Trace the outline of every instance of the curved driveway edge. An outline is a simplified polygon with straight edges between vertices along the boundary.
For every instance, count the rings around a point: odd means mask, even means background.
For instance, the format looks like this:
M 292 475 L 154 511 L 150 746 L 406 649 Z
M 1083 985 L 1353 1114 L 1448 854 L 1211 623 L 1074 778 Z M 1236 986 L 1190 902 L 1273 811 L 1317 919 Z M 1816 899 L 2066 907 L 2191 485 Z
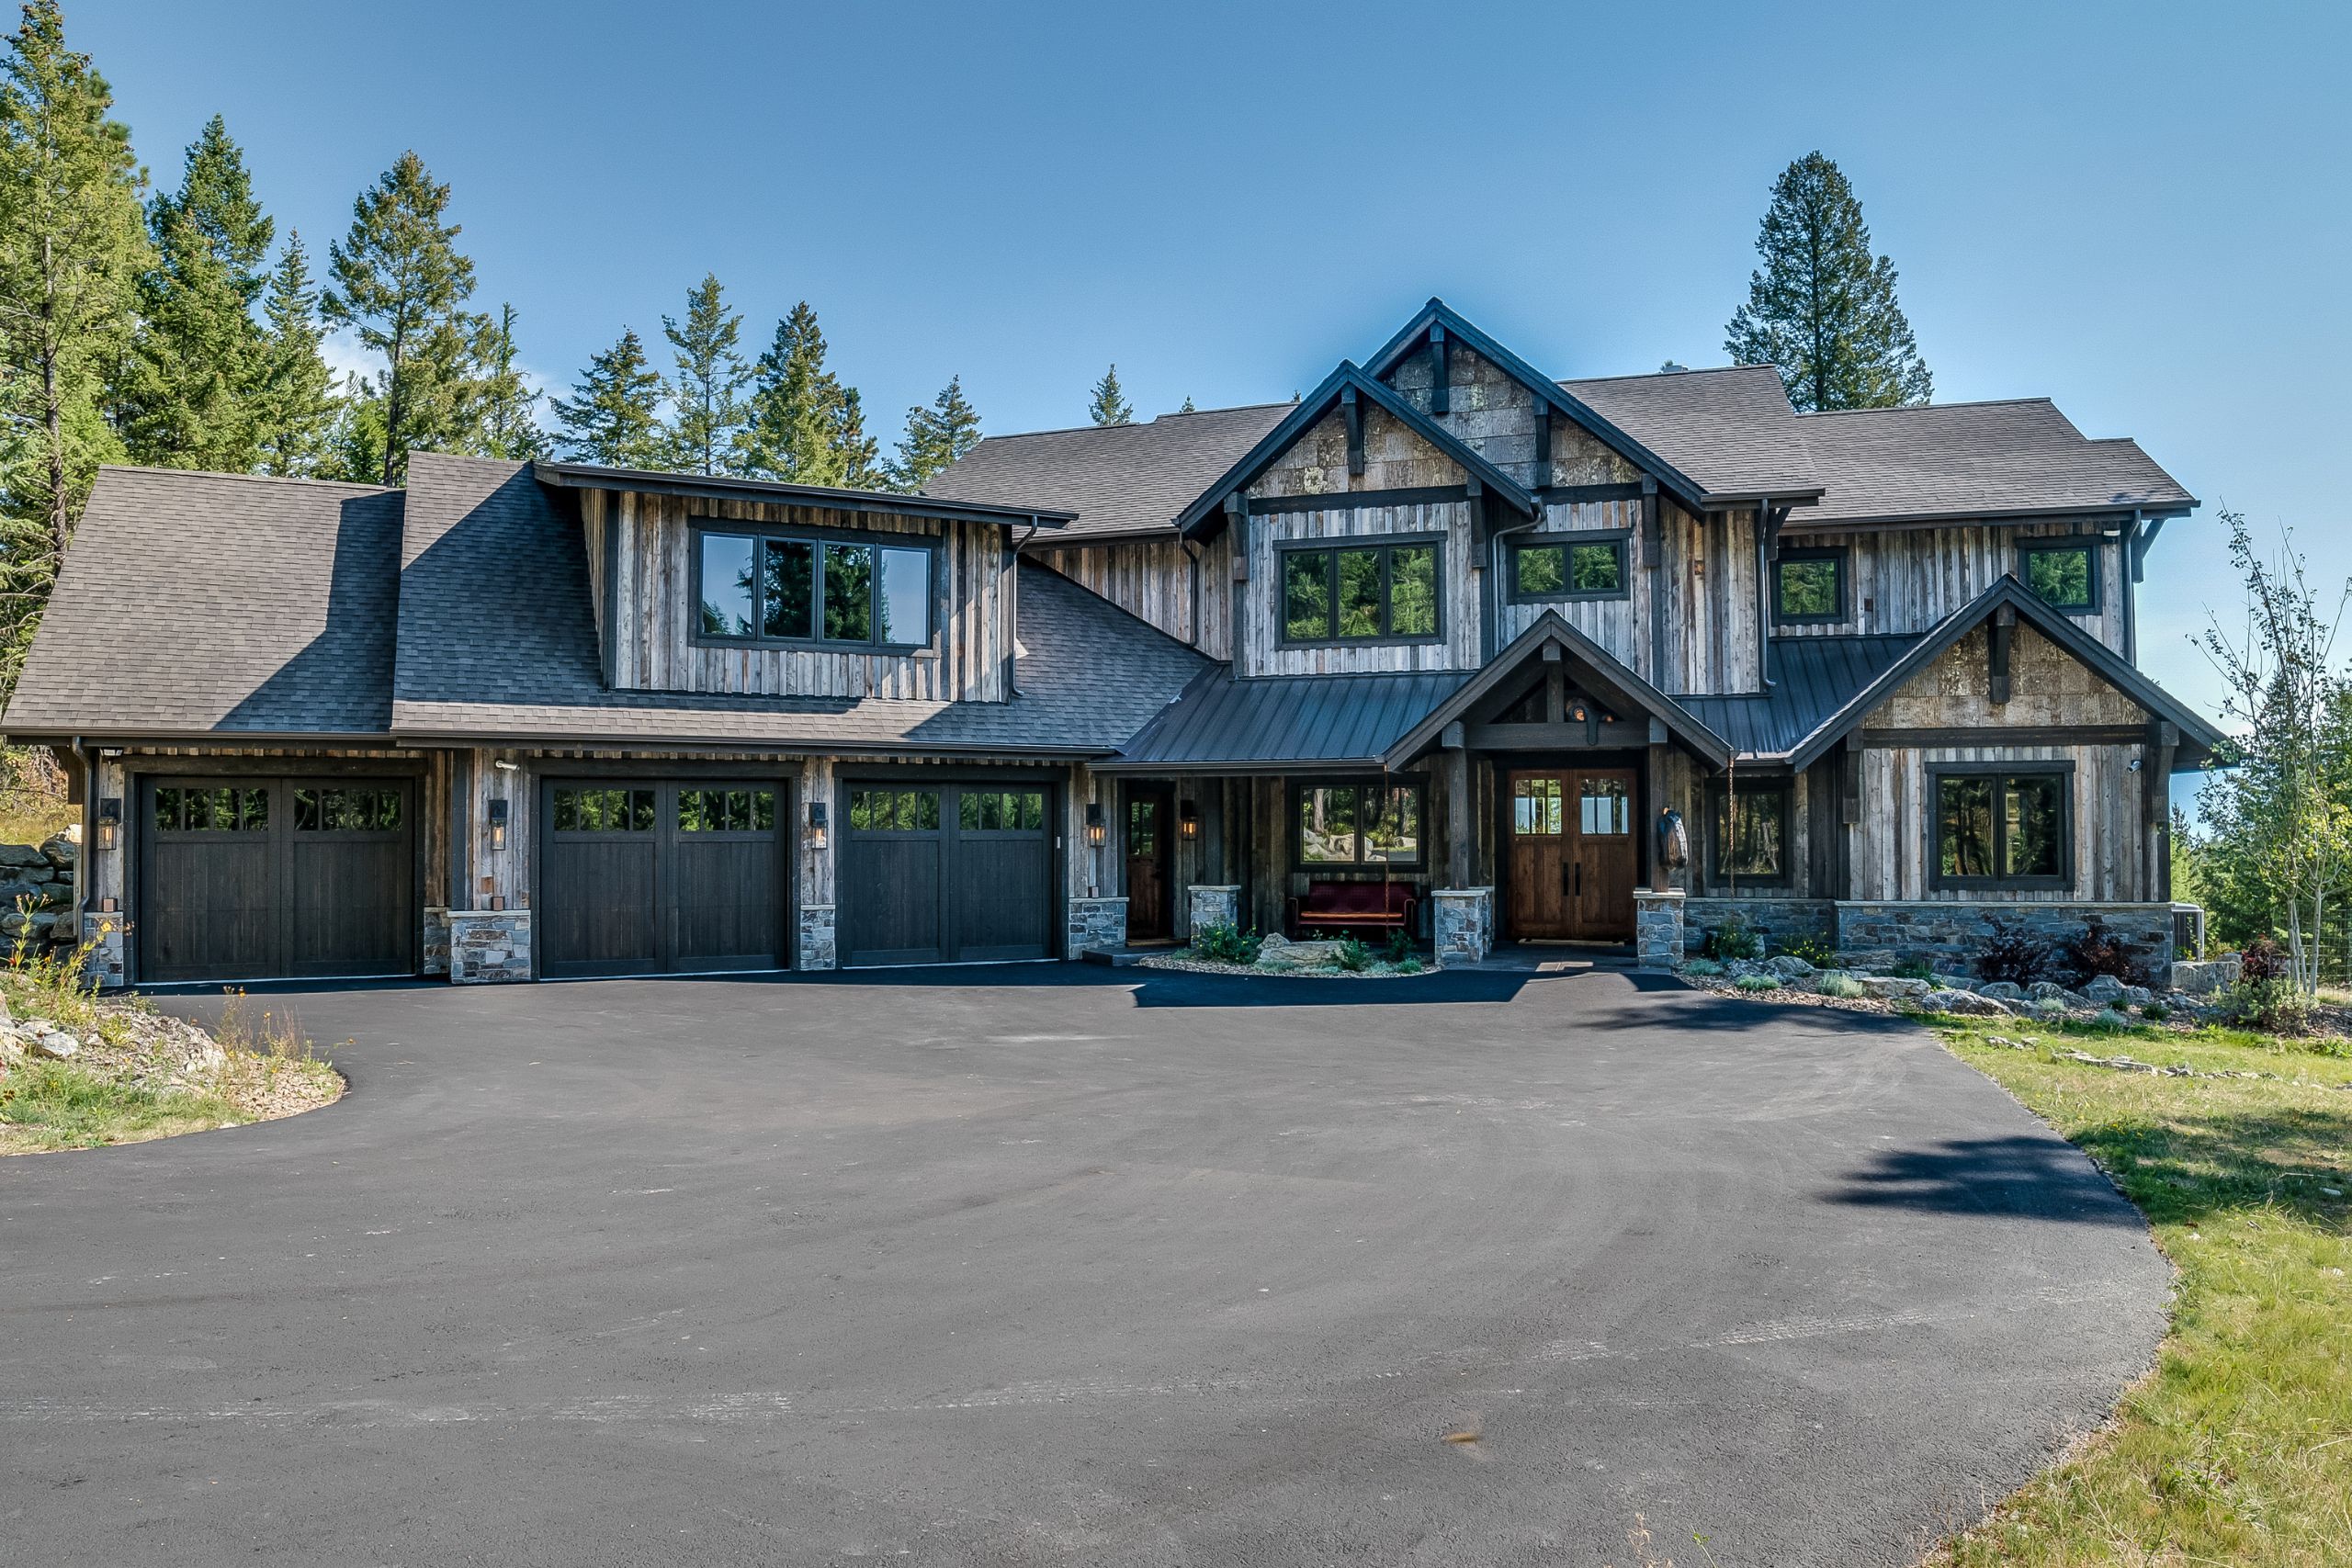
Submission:
M 1622 1563 L 1637 1511 L 1667 1549 L 1700 1530 L 1722 1564 L 1907 1562 L 2102 1420 L 2163 1336 L 2171 1276 L 2136 1213 L 2083 1156 L 1918 1028 L 1866 1015 L 1729 1000 L 1621 974 L 1448 975 L 1382 986 L 1048 965 L 898 976 L 345 990 L 298 998 L 308 1032 L 334 1040 L 354 1089 L 337 1106 L 280 1122 L 0 1167 L 0 1491 L 13 1551 L 42 1562 L 831 1562 L 865 1555 L 952 1563 Z

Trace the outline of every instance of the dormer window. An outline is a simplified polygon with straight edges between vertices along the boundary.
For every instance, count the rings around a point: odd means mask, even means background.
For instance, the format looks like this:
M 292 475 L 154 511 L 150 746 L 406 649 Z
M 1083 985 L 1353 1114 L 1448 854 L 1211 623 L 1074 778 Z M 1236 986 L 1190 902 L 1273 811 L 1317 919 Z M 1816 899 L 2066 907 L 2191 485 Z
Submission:
M 2064 539 L 2043 542 L 2027 542 L 2018 546 L 2022 575 L 2028 586 L 2051 607 L 2075 615 L 2094 613 L 2098 607 L 2099 590 L 2097 541 L 2078 539 Z
M 1821 547 L 1781 550 L 1773 565 L 1773 608 L 1776 624 L 1819 624 L 1843 621 L 1848 617 L 1847 552 L 1843 547 Z
M 784 535 L 703 526 L 695 535 L 694 597 L 697 642 L 817 645 L 901 649 L 929 646 L 932 632 L 933 551 L 927 545 L 905 545 L 862 536 Z

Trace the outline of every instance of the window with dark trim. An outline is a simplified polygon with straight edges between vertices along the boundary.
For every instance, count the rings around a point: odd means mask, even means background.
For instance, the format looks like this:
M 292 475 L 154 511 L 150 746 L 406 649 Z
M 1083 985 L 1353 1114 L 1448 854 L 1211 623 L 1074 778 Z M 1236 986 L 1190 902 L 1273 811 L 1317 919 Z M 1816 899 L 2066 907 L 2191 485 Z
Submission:
M 1520 603 L 1621 599 L 1631 597 L 1626 532 L 1612 531 L 1590 536 L 1538 536 L 1512 540 L 1510 549 L 1510 598 Z
M 699 527 L 693 537 L 695 641 L 763 645 L 847 645 L 899 649 L 927 647 L 932 637 L 934 551 L 929 545 L 888 543 L 865 536 L 834 537 Z
M 1440 604 L 1442 547 L 1433 537 L 1283 548 L 1279 553 L 1280 641 L 1289 645 L 1436 641 L 1442 636 Z
M 1847 618 L 1849 555 L 1844 547 L 1782 548 L 1774 559 L 1772 604 L 1775 622 L 1782 624 L 1825 623 L 1841 621 Z
M 677 825 L 680 831 L 690 833 L 769 833 L 775 831 L 776 793 L 771 789 L 683 789 L 677 794 Z
M 1729 793 L 1718 785 L 1714 793 L 1714 868 L 1717 881 L 1785 882 L 1789 875 L 1790 783 L 1784 779 L 1764 779 L 1752 782 L 1742 780 Z
M 603 787 L 582 788 L 558 787 L 552 791 L 552 830 L 559 833 L 635 833 L 654 831 L 656 825 L 655 791 L 649 788 Z
M 1421 864 L 1424 855 L 1424 797 L 1421 784 L 1408 782 L 1349 781 L 1295 785 L 1293 791 L 1294 863 L 1306 870 Z
M 2095 613 L 2100 605 L 2099 541 L 2088 539 L 2064 539 L 2019 543 L 2020 576 L 2029 588 L 2052 608 L 2072 614 Z
M 269 792 L 266 788 L 163 786 L 154 790 L 155 828 L 164 831 L 213 832 L 266 831 L 269 825 Z
M 1930 885 L 1939 889 L 2059 887 L 2072 886 L 2072 768 L 1969 765 L 1929 769 L 1935 820 Z

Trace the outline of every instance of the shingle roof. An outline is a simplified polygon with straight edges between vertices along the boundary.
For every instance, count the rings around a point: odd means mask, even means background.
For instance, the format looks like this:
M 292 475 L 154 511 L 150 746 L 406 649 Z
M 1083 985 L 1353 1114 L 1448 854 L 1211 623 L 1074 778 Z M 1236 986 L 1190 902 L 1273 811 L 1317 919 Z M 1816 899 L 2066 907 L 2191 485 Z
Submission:
M 401 736 L 695 744 L 713 743 L 1091 754 L 1113 752 L 1210 664 L 1199 654 L 1059 575 L 1025 560 L 1021 569 L 1015 699 L 1002 704 L 729 696 L 605 689 L 601 682 L 583 546 L 578 526 L 519 464 L 420 454 L 411 459 L 407 533 L 402 545 L 401 649 L 392 723 Z
M 1802 430 L 1778 372 L 1767 365 L 1561 381 L 1561 387 L 1716 496 L 1808 493 L 1821 487 Z
M 1897 661 L 1920 640 L 1917 635 L 1895 636 L 1778 637 L 1771 643 L 1775 688 L 1768 694 L 1736 695 L 1684 695 L 1675 699 L 1684 709 L 1729 741 L 1741 758 L 1783 757 Z
M 1102 767 L 1107 771 L 1150 771 L 1193 766 L 1242 767 L 1261 765 L 1379 767 L 1382 754 L 1469 678 L 1464 671 L 1238 679 L 1220 670 L 1204 674 Z
M 389 728 L 401 494 L 378 487 L 113 467 L 102 469 L 2 724 L 16 734 L 167 735 L 213 731 L 380 735 Z
M 988 437 L 925 486 L 923 493 L 936 498 L 992 505 L 1048 507 L 1079 514 L 1056 536 L 1057 542 L 1071 542 L 1090 534 L 1167 532 L 1174 518 L 1282 421 L 1294 405 L 1283 402 L 1161 416 L 1148 423 Z
M 1793 513 L 1791 523 L 1800 527 L 1839 522 L 1939 516 L 1980 517 L 2019 513 L 2059 513 L 2132 507 L 2176 511 L 2197 502 L 2129 438 L 2089 440 L 2046 398 L 1804 414 L 1796 417 L 1827 491 L 1818 505 Z

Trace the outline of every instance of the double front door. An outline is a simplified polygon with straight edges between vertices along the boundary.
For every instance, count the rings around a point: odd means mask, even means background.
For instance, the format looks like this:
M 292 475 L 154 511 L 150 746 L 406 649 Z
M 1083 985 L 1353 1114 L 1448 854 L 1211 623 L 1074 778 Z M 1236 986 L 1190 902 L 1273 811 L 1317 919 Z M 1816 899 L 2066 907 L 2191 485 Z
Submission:
M 1634 773 L 1630 769 L 1579 769 L 1516 771 L 1510 775 L 1508 829 L 1508 935 L 1525 940 L 1630 941 L 1634 931 L 1634 896 L 1637 874 Z

